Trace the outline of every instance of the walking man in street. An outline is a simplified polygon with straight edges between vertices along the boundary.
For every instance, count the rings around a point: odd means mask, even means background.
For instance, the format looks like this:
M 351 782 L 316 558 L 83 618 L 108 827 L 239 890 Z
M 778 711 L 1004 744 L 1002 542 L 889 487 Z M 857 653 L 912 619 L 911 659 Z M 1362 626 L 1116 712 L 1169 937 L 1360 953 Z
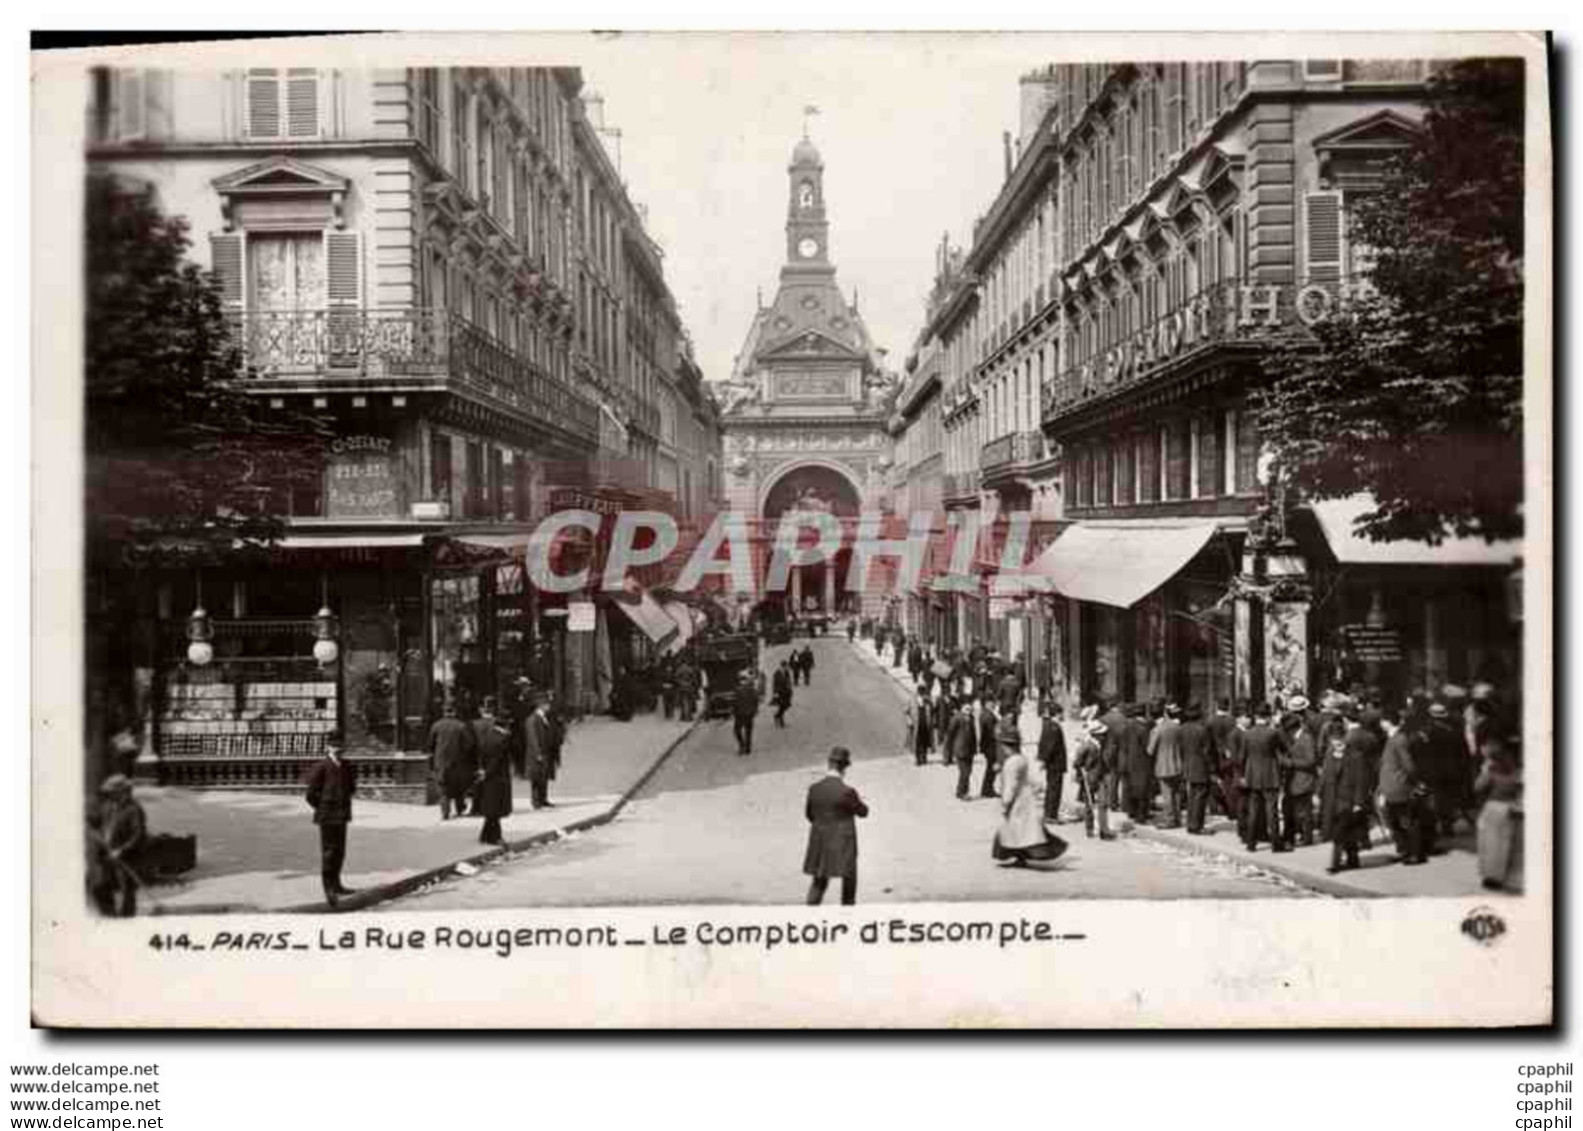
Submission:
M 785 728 L 784 717 L 792 703 L 793 695 L 793 681 L 790 669 L 790 660 L 783 659 L 775 671 L 772 680 L 772 701 L 775 707 L 774 723 L 778 728 Z
M 812 675 L 815 665 L 815 658 L 810 643 L 802 648 L 802 663 L 803 683 L 810 686 Z
M 536 810 L 553 806 L 548 797 L 548 784 L 554 778 L 560 759 L 561 736 L 559 726 L 549 713 L 550 699 L 546 692 L 537 692 L 534 697 L 534 709 L 527 722 L 525 731 L 526 761 L 531 787 L 531 805 Z
M 442 821 L 451 819 L 453 806 L 457 817 L 465 815 L 468 793 L 475 779 L 475 736 L 469 726 L 458 718 L 454 700 L 445 704 L 443 716 L 432 725 L 429 736 L 430 763 L 440 792 L 440 807 Z
M 803 869 L 811 879 L 807 900 L 808 906 L 821 904 L 831 878 L 841 878 L 841 904 L 854 905 L 856 897 L 858 849 L 855 818 L 866 817 L 870 811 L 856 791 L 845 783 L 844 775 L 851 762 L 850 751 L 839 745 L 831 750 L 826 775 L 809 788 L 804 810 L 810 827 Z
M 978 751 L 985 763 L 979 793 L 980 798 L 992 798 L 997 796 L 994 787 L 994 777 L 999 759 L 999 745 L 998 732 L 1000 721 L 991 704 L 987 690 L 980 701 L 978 723 Z
M 734 735 L 738 745 L 739 756 L 751 755 L 754 722 L 760 706 L 760 698 L 754 677 L 751 672 L 743 672 L 734 696 L 732 706 Z
M 495 845 L 503 844 L 501 818 L 511 813 L 513 800 L 510 769 L 508 732 L 500 726 L 496 717 L 493 700 L 486 699 L 477 720 L 472 724 L 477 763 L 474 801 L 476 812 L 483 817 L 480 843 Z
M 314 814 L 313 819 L 319 830 L 321 850 L 321 877 L 326 900 L 332 908 L 338 907 L 341 898 L 354 892 L 342 883 L 341 874 L 346 854 L 348 826 L 352 818 L 352 804 L 355 787 L 355 770 L 344 758 L 340 740 L 330 739 L 324 745 L 324 757 L 309 770 L 307 778 L 306 799 Z
M 947 734 L 947 744 L 950 756 L 957 769 L 956 799 L 967 800 L 970 792 L 972 764 L 978 747 L 978 723 L 974 713 L 972 699 L 963 698 L 958 705 Z

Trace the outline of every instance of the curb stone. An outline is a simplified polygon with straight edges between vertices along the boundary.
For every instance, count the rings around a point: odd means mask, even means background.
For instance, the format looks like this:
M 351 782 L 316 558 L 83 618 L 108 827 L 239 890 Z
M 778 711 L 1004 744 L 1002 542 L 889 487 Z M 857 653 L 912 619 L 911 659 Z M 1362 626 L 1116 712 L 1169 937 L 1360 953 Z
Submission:
M 604 811 L 501 845 L 493 846 L 468 857 L 414 873 L 392 882 L 361 890 L 332 909 L 324 900 L 260 912 L 278 914 L 323 914 L 362 910 L 407 894 L 455 871 L 459 864 L 467 864 L 475 867 L 504 856 L 542 846 L 572 834 L 596 828 L 612 821 L 631 800 L 653 777 L 679 746 L 693 735 L 704 720 L 700 715 L 689 726 L 656 755 L 644 772 Z M 213 908 L 185 909 L 165 913 L 183 915 L 213 911 L 260 910 L 256 908 L 221 905 Z
M 1234 863 L 1245 863 L 1281 877 L 1299 886 L 1338 898 L 1351 899 L 1373 899 L 1388 898 L 1384 894 L 1328 877 L 1319 877 L 1271 859 L 1252 860 L 1217 848 L 1213 843 L 1195 843 L 1164 835 L 1146 826 L 1134 825 L 1130 835 L 1179 850 L 1202 856 L 1211 856 Z

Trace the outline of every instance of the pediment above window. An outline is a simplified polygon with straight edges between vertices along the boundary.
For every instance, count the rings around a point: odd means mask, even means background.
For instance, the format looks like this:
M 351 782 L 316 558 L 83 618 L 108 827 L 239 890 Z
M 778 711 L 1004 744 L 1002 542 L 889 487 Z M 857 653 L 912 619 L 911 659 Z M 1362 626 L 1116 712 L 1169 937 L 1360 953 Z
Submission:
M 221 199 L 221 209 L 227 231 L 239 227 L 345 227 L 344 206 L 351 180 L 328 170 L 286 157 L 276 157 L 214 179 L 211 183 Z
M 1418 123 L 1395 111 L 1386 109 L 1359 119 L 1317 137 L 1312 143 L 1318 158 L 1321 185 L 1326 188 L 1366 188 L 1378 180 L 1381 167 L 1389 157 L 1413 145 L 1423 129 Z

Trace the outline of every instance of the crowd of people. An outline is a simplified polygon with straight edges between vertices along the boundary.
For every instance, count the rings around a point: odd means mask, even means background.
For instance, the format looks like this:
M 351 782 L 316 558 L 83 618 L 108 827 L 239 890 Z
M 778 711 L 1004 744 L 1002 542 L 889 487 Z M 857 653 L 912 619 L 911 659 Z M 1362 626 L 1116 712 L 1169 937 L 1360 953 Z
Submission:
M 1327 692 L 1315 702 L 1296 694 L 1277 704 L 1202 704 L 1094 702 L 1080 710 L 1073 749 L 1049 688 L 1039 688 L 1040 722 L 1035 756 L 1044 768 L 1042 823 L 1061 824 L 1064 780 L 1070 771 L 1087 835 L 1110 839 L 1110 811 L 1124 812 L 1132 822 L 1208 837 L 1211 814 L 1230 819 L 1247 850 L 1281 853 L 1327 841 L 1331 846 L 1330 873 L 1357 868 L 1374 826 L 1385 829 L 1403 866 L 1422 865 L 1462 829 L 1475 832 L 1483 883 L 1493 890 L 1519 885 L 1515 853 L 1521 842 L 1521 761 L 1515 704 L 1503 704 L 1495 687 L 1483 682 L 1467 690 L 1453 684 L 1390 706 L 1375 694 Z M 1021 711 L 1028 692 L 1021 668 L 984 647 L 945 652 L 881 626 L 872 631 L 879 656 L 909 673 L 915 690 L 905 709 L 905 749 L 921 767 L 938 752 L 942 763 L 955 768 L 956 797 L 971 799 L 975 767 L 982 769 L 976 795 L 987 797 L 1021 794 L 1026 763 L 1010 764 L 1022 752 Z

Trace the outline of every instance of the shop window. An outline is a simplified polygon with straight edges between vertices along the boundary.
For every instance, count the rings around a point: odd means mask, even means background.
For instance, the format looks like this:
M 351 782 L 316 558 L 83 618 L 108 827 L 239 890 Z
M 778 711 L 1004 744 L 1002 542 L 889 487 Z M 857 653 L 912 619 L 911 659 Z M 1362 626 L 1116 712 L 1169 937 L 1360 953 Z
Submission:
M 482 516 L 485 512 L 485 489 L 483 459 L 480 444 L 474 441 L 467 441 L 464 450 L 464 474 L 465 490 L 464 513 L 467 517 Z

